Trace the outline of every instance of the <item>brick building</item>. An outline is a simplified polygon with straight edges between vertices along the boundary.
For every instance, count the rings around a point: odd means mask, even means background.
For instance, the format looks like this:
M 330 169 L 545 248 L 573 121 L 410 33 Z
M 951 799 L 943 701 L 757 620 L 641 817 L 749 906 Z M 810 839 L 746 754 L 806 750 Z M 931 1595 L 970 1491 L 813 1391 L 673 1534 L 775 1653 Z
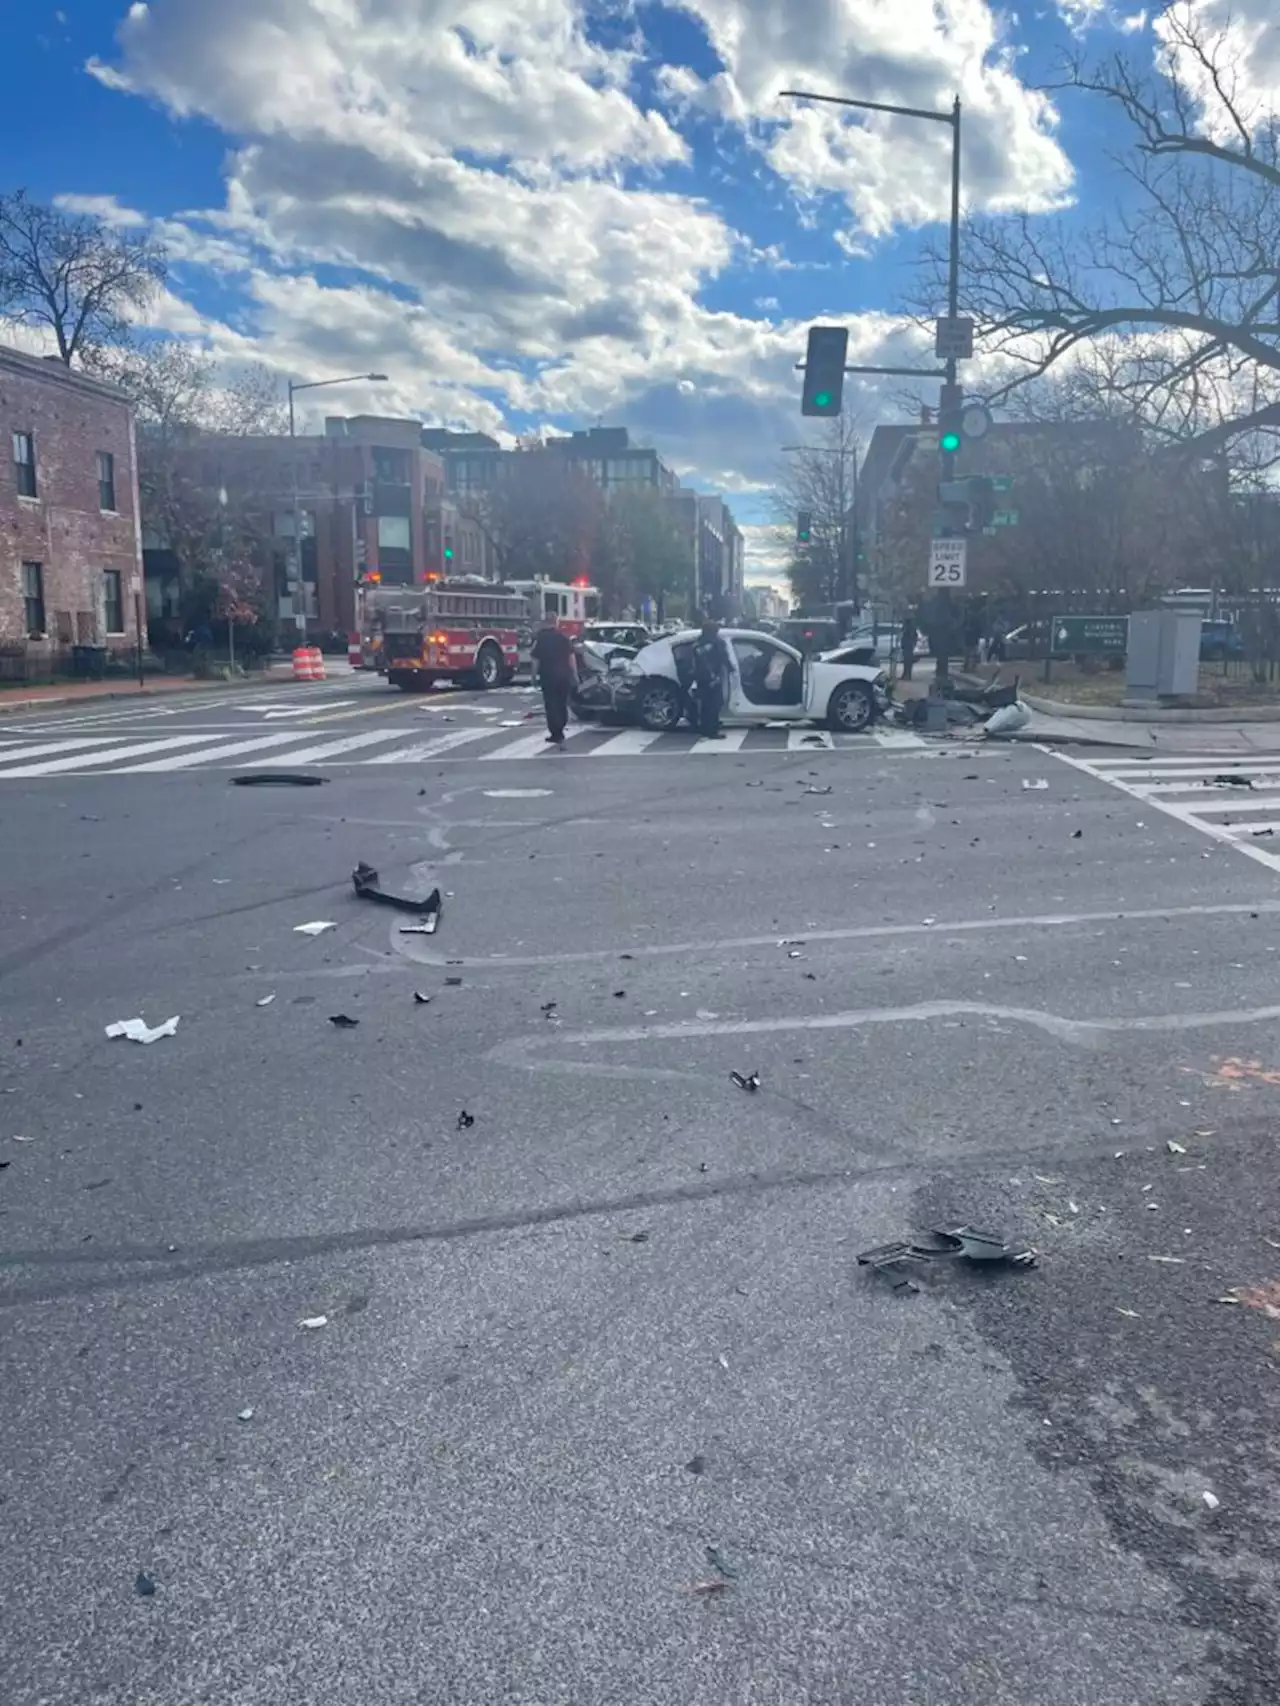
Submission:
M 207 492 L 226 491 L 228 512 L 253 519 L 271 613 L 287 624 L 301 614 L 311 635 L 348 632 L 356 627 L 357 584 L 374 576 L 384 585 L 420 584 L 446 568 L 445 548 L 457 549 L 445 526 L 445 474 L 440 458 L 422 447 L 419 421 L 369 415 L 326 418 L 324 435 L 270 436 L 196 435 L 177 452 L 195 486 Z M 148 536 L 159 564 L 168 541 Z M 301 541 L 300 553 L 294 549 L 295 505 Z M 461 573 L 464 565 L 453 561 L 448 567 Z
M 140 591 L 142 570 L 133 413 L 127 398 L 116 388 L 52 361 L 0 347 L 0 442 L 8 452 L 8 465 L 0 474 L 0 677 L 27 678 L 70 666 L 74 646 L 124 651 L 137 647 L 136 594 Z

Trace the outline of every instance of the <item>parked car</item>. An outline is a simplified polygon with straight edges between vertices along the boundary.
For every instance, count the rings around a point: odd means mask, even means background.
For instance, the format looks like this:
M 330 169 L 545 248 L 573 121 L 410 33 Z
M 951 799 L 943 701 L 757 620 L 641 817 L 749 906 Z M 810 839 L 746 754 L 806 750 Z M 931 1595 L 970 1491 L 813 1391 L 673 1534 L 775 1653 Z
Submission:
M 755 630 L 727 629 L 721 630 L 733 653 L 733 671 L 722 720 L 728 725 L 751 725 L 774 721 L 816 722 L 841 732 L 859 732 L 887 709 L 889 702 L 884 675 L 878 664 L 835 663 L 804 656 L 794 647 Z M 675 729 L 688 711 L 693 675 L 692 652 L 700 631 L 689 628 L 651 643 L 630 660 L 611 660 L 604 672 L 607 713 L 600 687 L 593 683 L 592 692 L 600 700 L 600 713 L 658 732 Z
M 581 638 L 599 647 L 610 649 L 621 647 L 628 648 L 633 654 L 651 642 L 653 636 L 645 625 L 636 623 L 589 622 L 582 627 Z

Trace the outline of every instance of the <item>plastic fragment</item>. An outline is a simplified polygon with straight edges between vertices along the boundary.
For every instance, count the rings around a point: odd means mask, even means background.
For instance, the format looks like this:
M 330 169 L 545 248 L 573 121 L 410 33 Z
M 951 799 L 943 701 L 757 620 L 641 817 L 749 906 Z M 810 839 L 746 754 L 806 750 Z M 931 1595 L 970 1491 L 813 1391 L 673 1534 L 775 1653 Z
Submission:
M 1220 1507 L 1220 1501 L 1215 1494 L 1208 1490 L 1202 1491 L 1202 1500 L 1207 1509 L 1211 1512 L 1217 1511 Z
M 745 1075 L 735 1070 L 730 1073 L 731 1081 L 741 1089 L 748 1092 L 756 1092 L 760 1086 L 760 1076 L 758 1070 L 752 1071 L 749 1075 Z
M 456 1129 L 460 1131 L 474 1126 L 475 1122 L 475 1117 L 465 1109 L 459 1112 L 456 1124 Z
M 1023 778 L 1021 784 L 1023 791 L 1048 791 L 1049 784 L 1047 778 Z
M 255 1005 L 260 1008 L 264 1008 L 272 1004 L 277 997 L 272 993 L 257 1000 Z
M 1136 1319 L 1140 1318 L 1137 1312 L 1127 1308 L 1117 1306 L 1117 1313 L 1127 1318 Z
M 301 1328 L 308 1330 L 315 1330 L 323 1328 L 328 1325 L 328 1318 L 325 1314 L 312 1317 L 302 1318 L 298 1324 Z
M 157 1592 L 155 1580 L 143 1571 L 136 1574 L 134 1586 L 135 1594 L 140 1597 L 153 1597 Z
M 180 1016 L 175 1015 L 158 1026 L 151 1027 L 141 1018 L 119 1021 L 105 1027 L 105 1034 L 110 1038 L 124 1038 L 140 1044 L 150 1044 L 157 1040 L 174 1035 L 178 1027 Z
M 361 860 L 352 874 L 353 887 L 358 897 L 368 899 L 398 910 L 438 917 L 441 909 L 441 894 L 437 887 L 426 898 L 417 899 L 393 893 L 382 887 L 378 871 Z M 427 933 L 433 933 L 434 926 L 429 919 L 421 919 L 421 928 Z
M 1148 1259 L 1155 1263 L 1171 1265 L 1186 1265 L 1186 1259 L 1179 1257 L 1163 1255 L 1149 1255 Z
M 329 1015 L 329 1022 L 337 1028 L 342 1029 L 354 1028 L 359 1024 L 359 1020 L 343 1013 Z
M 237 1420 L 243 1423 L 247 1423 L 253 1419 L 255 1412 L 253 1407 L 249 1406 L 241 1410 L 237 1415 Z
M 1173 1140 L 1167 1140 L 1166 1145 L 1167 1150 L 1170 1154 L 1177 1155 L 1185 1155 L 1187 1152 L 1186 1147 Z
M 329 921 L 323 921 L 317 920 L 294 927 L 294 933 L 304 934 L 311 937 L 315 937 L 331 929 L 336 928 L 336 923 Z

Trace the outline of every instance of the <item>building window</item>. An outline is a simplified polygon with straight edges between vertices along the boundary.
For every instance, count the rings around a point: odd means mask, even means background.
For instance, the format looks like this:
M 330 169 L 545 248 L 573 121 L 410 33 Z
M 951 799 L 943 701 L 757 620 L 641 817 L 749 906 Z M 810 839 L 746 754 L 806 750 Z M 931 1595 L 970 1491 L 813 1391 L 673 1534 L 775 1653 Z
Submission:
M 22 497 L 33 498 L 38 497 L 34 437 L 31 433 L 15 431 L 11 437 L 17 494 Z
M 38 562 L 24 561 L 22 565 L 22 584 L 24 603 L 24 614 L 26 633 L 29 638 L 43 637 L 45 630 L 45 611 L 42 564 Z
M 103 578 L 105 629 L 108 634 L 123 634 L 125 630 L 122 589 L 122 575 L 120 570 L 105 570 Z
M 409 551 L 410 547 L 410 521 L 408 517 L 392 516 L 378 516 L 377 521 L 378 548 Z
M 115 483 L 114 454 L 106 452 L 97 452 L 99 502 L 100 510 L 113 513 L 117 509 Z
M 384 484 L 408 484 L 410 479 L 410 459 L 408 450 L 403 450 L 375 447 L 372 453 L 374 477 L 376 482 Z

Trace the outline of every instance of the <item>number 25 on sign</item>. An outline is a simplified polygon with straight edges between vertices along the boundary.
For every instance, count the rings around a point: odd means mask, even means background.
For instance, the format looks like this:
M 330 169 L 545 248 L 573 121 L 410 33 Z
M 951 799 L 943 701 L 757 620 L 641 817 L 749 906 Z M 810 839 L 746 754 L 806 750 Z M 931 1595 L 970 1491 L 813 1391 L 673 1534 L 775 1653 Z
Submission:
M 963 588 L 966 583 L 966 539 L 936 539 L 931 542 L 928 564 L 928 585 L 932 588 Z

